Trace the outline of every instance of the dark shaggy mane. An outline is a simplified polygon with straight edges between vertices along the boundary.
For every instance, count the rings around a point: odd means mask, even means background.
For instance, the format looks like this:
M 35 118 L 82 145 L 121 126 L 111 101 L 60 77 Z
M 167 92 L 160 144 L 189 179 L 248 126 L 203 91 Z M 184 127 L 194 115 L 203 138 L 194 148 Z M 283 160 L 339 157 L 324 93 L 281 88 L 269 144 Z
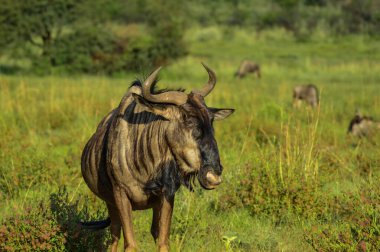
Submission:
M 173 197 L 178 188 L 182 185 L 189 189 L 190 191 L 194 191 L 195 179 L 198 174 L 196 172 L 183 175 L 180 171 L 178 165 L 173 160 L 168 163 L 164 164 L 162 168 L 159 171 L 155 178 L 148 182 L 144 189 L 145 193 L 155 195 L 157 195 L 163 192 L 168 197 Z
M 170 91 L 174 91 L 185 92 L 185 90 L 184 88 L 174 89 L 170 89 L 166 88 L 162 89 L 157 89 L 157 84 L 159 80 L 160 79 L 156 78 L 151 86 L 151 90 L 150 90 L 152 94 L 158 94 Z M 135 86 L 142 87 L 142 84 L 145 82 L 139 79 L 137 79 L 133 81 L 130 87 Z

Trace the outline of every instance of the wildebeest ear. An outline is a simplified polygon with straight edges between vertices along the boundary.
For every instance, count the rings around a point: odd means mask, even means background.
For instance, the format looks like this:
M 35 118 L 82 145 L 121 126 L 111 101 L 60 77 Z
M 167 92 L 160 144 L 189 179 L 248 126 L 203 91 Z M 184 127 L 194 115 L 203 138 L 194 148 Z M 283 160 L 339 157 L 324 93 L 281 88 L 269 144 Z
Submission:
M 167 105 L 161 104 L 152 103 L 143 98 L 143 96 L 133 93 L 132 94 L 132 95 L 137 104 L 138 104 L 144 108 L 145 110 L 154 114 L 159 115 L 169 120 L 172 119 L 173 115 L 172 114 L 174 113 L 170 113 L 170 110 Z
M 214 117 L 214 120 L 222 120 L 226 118 L 232 114 L 235 110 L 233 109 L 222 109 L 212 108 L 208 108 L 211 113 L 213 113 Z

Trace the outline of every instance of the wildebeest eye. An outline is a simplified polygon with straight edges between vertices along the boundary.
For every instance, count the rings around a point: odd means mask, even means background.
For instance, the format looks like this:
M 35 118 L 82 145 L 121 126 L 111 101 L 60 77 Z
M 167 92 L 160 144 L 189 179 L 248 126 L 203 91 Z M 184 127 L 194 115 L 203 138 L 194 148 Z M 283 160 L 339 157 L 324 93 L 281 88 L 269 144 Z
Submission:
M 193 137 L 199 139 L 202 135 L 202 130 L 199 128 L 194 128 L 192 133 Z

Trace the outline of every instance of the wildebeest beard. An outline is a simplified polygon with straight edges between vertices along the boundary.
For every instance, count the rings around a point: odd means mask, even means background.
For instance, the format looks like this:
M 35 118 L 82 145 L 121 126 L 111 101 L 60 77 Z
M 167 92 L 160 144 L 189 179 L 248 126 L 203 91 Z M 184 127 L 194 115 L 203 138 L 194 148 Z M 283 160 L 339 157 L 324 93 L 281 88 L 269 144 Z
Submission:
M 159 171 L 155 179 L 148 182 L 144 189 L 147 194 L 159 195 L 163 192 L 165 196 L 169 198 L 174 196 L 175 193 L 182 184 L 191 191 L 195 191 L 194 190 L 195 179 L 197 175 L 197 172 L 190 173 L 186 174 L 181 173 L 179 168 L 175 161 L 171 161 L 163 165 L 163 166 Z

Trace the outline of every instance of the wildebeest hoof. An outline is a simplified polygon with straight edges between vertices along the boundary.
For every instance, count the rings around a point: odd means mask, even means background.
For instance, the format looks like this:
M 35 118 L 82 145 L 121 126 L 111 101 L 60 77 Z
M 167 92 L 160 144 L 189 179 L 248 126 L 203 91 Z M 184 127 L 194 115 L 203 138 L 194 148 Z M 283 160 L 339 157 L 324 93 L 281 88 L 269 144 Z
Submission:
M 159 246 L 159 252 L 169 252 L 169 247 L 166 245 L 161 245 L 163 246 Z
M 128 252 L 136 252 L 136 250 L 137 252 L 136 247 L 130 247 L 130 246 L 124 249 L 126 250 L 123 251 Z

